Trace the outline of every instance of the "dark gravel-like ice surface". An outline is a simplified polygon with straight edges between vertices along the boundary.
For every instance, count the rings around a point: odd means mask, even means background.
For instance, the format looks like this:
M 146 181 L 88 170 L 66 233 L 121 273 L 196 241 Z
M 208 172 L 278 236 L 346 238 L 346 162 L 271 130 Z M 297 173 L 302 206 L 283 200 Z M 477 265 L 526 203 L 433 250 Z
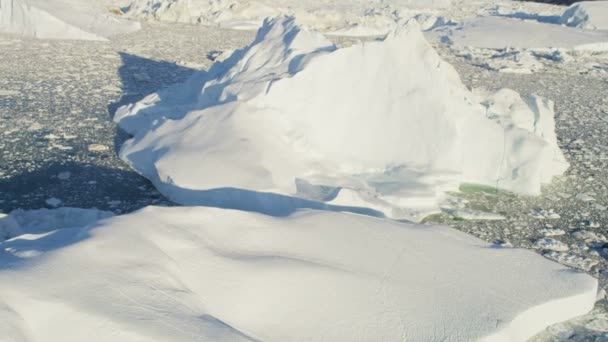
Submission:
M 252 39 L 253 33 L 180 25 L 150 24 L 145 30 L 107 42 L 55 41 L 24 40 L 4 35 L 0 37 L 0 210 L 7 212 L 17 208 L 30 209 L 58 205 L 82 207 L 91 207 L 118 212 L 128 212 L 150 204 L 171 204 L 157 193 L 149 182 L 131 170 L 117 155 L 118 146 L 126 137 L 110 119 L 118 105 L 138 100 L 146 95 L 171 84 L 185 80 L 197 68 L 207 68 L 211 62 L 207 55 L 214 51 L 243 46 Z
M 245 46 L 255 33 L 185 25 L 150 23 L 140 32 L 115 38 L 112 42 L 40 41 L 0 35 L 0 212 L 9 212 L 17 208 L 30 209 L 59 206 L 94 207 L 123 214 L 151 204 L 170 205 L 148 181 L 131 170 L 117 155 L 117 149 L 127 136 L 117 130 L 110 117 L 119 105 L 135 101 L 165 86 L 182 81 L 196 69 L 206 69 L 217 52 Z M 507 219 L 499 221 L 467 221 L 446 213 L 432 216 L 428 221 L 446 223 L 488 241 L 508 246 L 535 248 L 538 252 L 568 265 L 582 269 L 600 278 L 602 287 L 607 287 L 608 248 L 604 248 L 608 229 L 608 76 L 602 73 L 584 74 L 571 68 L 548 68 L 541 73 L 529 75 L 504 74 L 469 65 L 463 60 L 452 56 L 448 48 L 439 50 L 457 68 L 467 86 L 494 89 L 508 87 L 525 94 L 538 94 L 556 101 L 558 140 L 572 166 L 566 174 L 544 188 L 543 196 L 531 198 L 467 186 L 458 197 L 467 201 L 467 207 L 502 214 Z M 608 341 L 608 313 L 602 300 L 593 313 L 579 320 L 553 327 L 541 336 L 540 340 Z M 565 245 L 569 250 L 558 253 L 549 249 Z M 553 239 L 543 245 L 538 242 L 541 238 Z M 336 40 L 347 45 L 354 40 Z

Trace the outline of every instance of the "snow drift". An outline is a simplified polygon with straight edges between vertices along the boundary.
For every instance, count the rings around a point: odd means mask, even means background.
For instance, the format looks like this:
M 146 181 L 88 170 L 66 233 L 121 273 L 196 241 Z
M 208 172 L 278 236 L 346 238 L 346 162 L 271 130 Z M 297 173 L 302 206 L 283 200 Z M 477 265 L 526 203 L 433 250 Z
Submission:
M 295 15 L 305 24 L 320 30 L 345 35 L 373 35 L 386 33 L 391 26 L 401 18 L 410 16 L 410 12 L 415 10 L 447 7 L 452 0 L 330 0 L 311 0 L 307 1 L 293 0 L 217 0 L 213 1 L 203 0 L 135 0 L 127 7 L 125 12 L 129 16 L 137 18 L 151 18 L 162 21 L 196 23 L 240 29 L 257 29 L 266 17 L 274 17 L 282 14 Z
M 199 72 L 186 82 L 145 98 L 140 102 L 119 108 L 114 120 L 134 137 L 123 145 L 120 154 L 133 168 L 151 180 L 160 191 L 176 202 L 188 205 L 208 205 L 268 212 L 275 208 L 317 206 L 272 194 L 288 195 L 337 205 L 372 208 L 389 216 L 417 220 L 430 211 L 435 211 L 445 191 L 457 189 L 461 182 L 479 183 L 527 194 L 538 194 L 542 183 L 563 172 L 568 166 L 556 143 L 552 103 L 537 97 L 523 99 L 515 92 L 506 89 L 491 95 L 473 94 L 464 87 L 455 70 L 441 59 L 425 40 L 415 23 L 407 24 L 384 39 L 338 50 L 320 34 L 302 29 L 289 17 L 265 22 L 253 43 L 221 63 L 215 64 L 208 73 Z
M 0 243 L 0 332 L 4 338 L 15 341 L 271 341 L 522 341 L 549 325 L 590 311 L 595 301 L 597 282 L 592 277 L 566 268 L 526 250 L 495 248 L 477 239 L 447 227 L 407 225 L 352 214 L 306 211 L 284 218 L 212 208 L 158 208 L 150 207 L 136 213 L 109 219 L 87 228 L 61 230 L 36 236 L 28 235 Z
M 586 29 L 608 30 L 608 1 L 582 1 L 584 2 L 579 2 L 572 5 L 564 12 L 560 20 L 562 24 Z
M 0 32 L 10 33 L 44 39 L 106 40 L 112 35 L 131 32 L 140 29 L 140 23 L 113 17 L 110 13 L 91 1 L 69 0 L 0 0 Z

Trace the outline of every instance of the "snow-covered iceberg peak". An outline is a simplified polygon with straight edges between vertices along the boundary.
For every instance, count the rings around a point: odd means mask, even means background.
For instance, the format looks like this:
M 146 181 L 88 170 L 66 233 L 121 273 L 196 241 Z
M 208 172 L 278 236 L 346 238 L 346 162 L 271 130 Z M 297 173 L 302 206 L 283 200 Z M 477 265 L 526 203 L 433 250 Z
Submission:
M 151 95 L 139 102 L 119 109 L 114 119 L 135 137 L 123 146 L 121 156 L 170 198 L 182 204 L 208 204 L 241 208 L 244 191 L 248 191 L 248 208 L 256 194 L 264 192 L 300 197 L 340 205 L 372 208 L 392 217 L 416 219 L 436 209 L 444 191 L 456 189 L 461 182 L 480 183 L 527 194 L 539 194 L 541 184 L 564 171 L 567 165 L 556 143 L 552 103 L 538 98 L 522 99 L 517 93 L 506 90 L 496 95 L 472 94 L 462 83 L 454 68 L 442 60 L 425 39 L 416 23 L 408 22 L 391 33 L 384 39 L 337 50 L 323 35 L 299 27 L 293 18 L 282 17 L 265 22 L 253 43 L 205 73 L 198 73 L 185 83 Z M 266 195 L 263 206 L 273 206 Z

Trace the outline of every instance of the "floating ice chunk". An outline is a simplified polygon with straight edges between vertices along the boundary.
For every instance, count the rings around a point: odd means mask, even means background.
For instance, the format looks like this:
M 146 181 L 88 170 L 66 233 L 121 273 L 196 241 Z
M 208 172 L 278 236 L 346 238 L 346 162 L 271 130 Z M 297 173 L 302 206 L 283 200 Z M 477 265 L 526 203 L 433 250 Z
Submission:
M 57 176 L 58 179 L 63 180 L 68 180 L 71 176 L 71 172 L 67 171 L 63 171 L 65 172 L 60 172 Z
M 3 242 L 0 263 L 11 266 L 0 269 L 0 333 L 3 337 L 24 335 L 36 340 L 69 341 L 292 341 L 296 340 L 315 341 L 524 341 L 547 326 L 589 312 L 596 299 L 597 281 L 590 276 L 564 267 L 526 250 L 494 247 L 473 237 L 447 227 L 408 225 L 357 215 L 326 212 L 305 211 L 281 218 L 243 212 L 206 208 L 150 208 L 139 212 L 106 220 L 96 226 L 82 229 L 64 229 L 38 236 L 32 235 Z
M 537 240 L 534 245 L 537 249 L 561 252 L 568 251 L 569 249 L 568 245 L 558 240 L 551 238 L 542 238 L 538 240 Z
M 565 25 L 586 29 L 596 30 L 608 30 L 608 1 L 583 1 L 575 3 L 566 9 L 561 18 L 560 22 Z
M 48 205 L 52 207 L 57 207 L 62 204 L 63 201 L 57 198 L 53 197 L 48 199 L 44 202 Z
M 546 237 L 559 236 L 565 235 L 566 232 L 564 230 L 560 229 L 542 229 L 538 232 L 540 233 Z
M 109 150 L 109 148 L 107 145 L 99 144 L 91 144 L 86 148 L 91 152 L 104 152 Z
M 599 233 L 589 231 L 585 230 L 578 230 L 571 234 L 577 239 L 582 240 L 588 245 L 595 248 L 599 248 L 604 246 L 607 242 L 605 236 Z
M 551 208 L 547 210 L 548 209 L 544 209 L 540 208 L 538 209 L 532 210 L 530 214 L 531 216 L 537 219 L 559 219 L 561 216 L 557 213 Z

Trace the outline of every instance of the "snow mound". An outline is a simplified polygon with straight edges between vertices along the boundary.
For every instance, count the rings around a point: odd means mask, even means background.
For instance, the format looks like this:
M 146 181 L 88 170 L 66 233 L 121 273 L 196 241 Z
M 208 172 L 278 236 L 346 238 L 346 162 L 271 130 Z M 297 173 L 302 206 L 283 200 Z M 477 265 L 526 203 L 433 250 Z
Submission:
M 18 236 L 24 234 L 38 234 L 58 229 L 82 227 L 96 222 L 99 220 L 113 216 L 113 213 L 94 209 L 83 209 L 77 208 L 63 207 L 55 209 L 21 210 L 20 209 L 12 211 L 9 215 L 0 214 L 0 241 Z
M 0 0 L 0 32 L 9 33 L 44 39 L 108 40 L 106 39 L 115 34 L 132 32 L 140 29 L 140 23 L 113 17 L 109 12 L 89 1 L 73 0 Z
M 302 29 L 290 17 L 266 21 L 251 45 L 212 67 L 208 73 L 200 72 L 186 82 L 119 109 L 113 119 L 134 137 L 123 145 L 120 154 L 133 168 L 152 181 L 162 193 L 180 204 L 218 206 L 267 212 L 272 207 L 302 204 L 269 194 L 279 194 L 350 207 L 368 207 L 392 217 L 418 220 L 430 212 L 436 211 L 445 191 L 456 190 L 461 182 L 478 183 L 527 194 L 538 194 L 542 184 L 569 167 L 558 147 L 554 129 L 553 103 L 537 97 L 523 99 L 513 91 L 503 90 L 495 94 L 473 94 L 464 87 L 453 67 L 443 61 L 426 41 L 415 23 L 407 24 L 384 39 L 338 50 L 322 35 Z
M 469 46 L 481 48 L 502 49 L 507 47 L 531 49 L 542 48 L 559 48 L 584 51 L 608 51 L 608 32 L 594 31 L 586 31 L 570 27 L 547 23 L 498 17 L 482 17 L 457 25 L 440 27 L 427 33 L 428 38 L 435 41 L 462 46 Z
M 608 30 L 608 1 L 582 1 L 584 2 L 579 2 L 572 5 L 563 13 L 560 22 L 565 25 L 586 29 L 599 30 Z
M 126 9 L 126 14 L 132 17 L 154 19 L 164 21 L 193 23 L 209 25 L 218 25 L 224 27 L 238 29 L 257 29 L 266 17 L 274 17 L 282 14 L 295 15 L 305 24 L 323 31 L 343 35 L 356 35 L 361 36 L 368 35 L 385 34 L 391 26 L 404 17 L 410 18 L 411 11 L 416 11 L 441 8 L 449 6 L 452 0 L 331 0 L 311 0 L 307 1 L 293 0 L 217 0 L 213 1 L 203 0 L 135 0 Z
M 0 333 L 4 336 L 25 337 L 35 341 L 333 341 L 522 341 L 550 325 L 585 313 L 592 308 L 596 298 L 597 281 L 588 275 L 571 270 L 526 250 L 493 247 L 477 239 L 447 227 L 407 225 L 358 215 L 327 212 L 303 211 L 286 218 L 211 208 L 158 208 L 150 207 L 136 213 L 106 220 L 94 227 L 64 230 L 38 236 L 28 236 L 5 241 L 0 256 Z

